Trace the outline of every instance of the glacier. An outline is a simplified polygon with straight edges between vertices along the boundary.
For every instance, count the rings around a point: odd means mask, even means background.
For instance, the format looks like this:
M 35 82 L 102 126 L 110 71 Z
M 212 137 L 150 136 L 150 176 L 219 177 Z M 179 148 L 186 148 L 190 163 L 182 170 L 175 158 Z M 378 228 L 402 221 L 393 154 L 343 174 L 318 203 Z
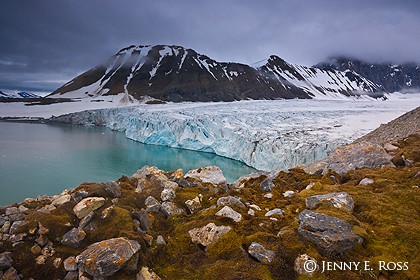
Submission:
M 240 161 L 259 170 L 269 171 L 288 168 L 313 162 L 324 157 L 336 147 L 350 142 L 379 126 L 414 108 L 419 105 L 420 95 L 413 95 L 409 98 L 392 98 L 388 101 L 348 100 L 272 100 L 202 103 L 174 103 L 113 108 L 90 110 L 53 117 L 52 121 L 86 125 L 102 125 L 114 130 L 123 131 L 128 138 L 144 143 L 213 153 Z

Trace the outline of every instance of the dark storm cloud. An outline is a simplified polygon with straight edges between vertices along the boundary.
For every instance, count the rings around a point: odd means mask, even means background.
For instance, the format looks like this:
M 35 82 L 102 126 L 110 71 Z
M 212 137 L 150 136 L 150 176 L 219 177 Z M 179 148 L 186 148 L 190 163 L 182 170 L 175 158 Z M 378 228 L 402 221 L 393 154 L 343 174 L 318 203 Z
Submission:
M 136 1 L 74 0 L 70 1 L 46 0 L 29 0 L 25 1 L 3 0 L 0 15 L 0 88 L 51 91 L 80 73 L 100 63 L 123 47 L 133 44 L 176 44 L 192 48 L 217 60 L 251 63 L 267 58 L 270 54 L 276 54 L 290 62 L 311 65 L 334 55 L 346 55 L 376 62 L 388 61 L 398 63 L 410 61 L 420 62 L 419 36 L 420 24 L 420 1 L 337 1 L 333 0 L 279 1 L 196 1 Z

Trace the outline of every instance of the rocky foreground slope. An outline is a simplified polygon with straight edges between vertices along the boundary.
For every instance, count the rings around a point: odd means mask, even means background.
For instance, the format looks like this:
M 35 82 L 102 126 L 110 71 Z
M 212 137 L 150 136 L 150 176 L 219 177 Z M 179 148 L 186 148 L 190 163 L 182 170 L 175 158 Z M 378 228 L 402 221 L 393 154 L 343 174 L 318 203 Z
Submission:
M 414 134 L 392 143 L 386 147 L 365 142 L 353 144 L 352 149 L 365 160 L 365 165 L 352 165 L 353 157 L 337 157 L 346 154 L 337 150 L 336 157 L 348 166 L 348 170 L 338 169 L 331 165 L 328 171 L 325 167 L 306 173 L 301 167 L 273 174 L 261 173 L 248 175 L 229 185 L 218 167 L 205 167 L 185 173 L 181 170 L 165 172 L 154 167 L 145 166 L 131 176 L 103 183 L 86 183 L 55 196 L 42 196 L 0 209 L 0 279 L 309 279 L 415 279 L 420 272 L 418 243 L 420 239 L 419 211 L 420 159 L 420 134 Z M 326 262 L 360 264 L 343 270 L 329 270 Z M 386 159 L 375 160 L 377 149 L 387 154 Z

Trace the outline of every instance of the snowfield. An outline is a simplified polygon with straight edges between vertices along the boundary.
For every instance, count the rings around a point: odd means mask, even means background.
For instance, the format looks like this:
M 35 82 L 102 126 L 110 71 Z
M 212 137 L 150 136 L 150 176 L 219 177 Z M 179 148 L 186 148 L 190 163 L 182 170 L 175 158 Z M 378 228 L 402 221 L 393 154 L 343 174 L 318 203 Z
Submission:
M 381 123 L 385 123 L 420 105 L 420 94 L 392 94 L 387 101 L 371 100 L 297 100 L 243 101 L 227 103 L 222 102 L 210 103 L 175 103 L 155 105 L 142 105 L 84 111 L 60 117 L 56 120 L 78 124 L 91 125 L 104 125 L 114 130 L 123 131 L 128 138 L 144 143 L 208 152 L 241 161 L 257 169 L 264 170 L 285 169 L 315 161 L 325 156 L 337 146 L 348 143 L 378 127 Z

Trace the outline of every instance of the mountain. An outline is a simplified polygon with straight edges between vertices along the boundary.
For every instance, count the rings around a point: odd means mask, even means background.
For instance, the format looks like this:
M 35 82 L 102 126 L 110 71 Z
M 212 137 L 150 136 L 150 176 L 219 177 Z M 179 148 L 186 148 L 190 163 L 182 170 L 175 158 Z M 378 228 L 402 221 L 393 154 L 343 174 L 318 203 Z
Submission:
M 420 88 L 420 66 L 413 63 L 399 65 L 382 63 L 384 64 L 373 64 L 354 59 L 343 57 L 338 57 L 330 60 L 331 61 L 319 63 L 314 67 L 329 71 L 333 70 L 346 71 L 348 70 L 353 71 L 375 83 L 382 86 L 387 92 L 399 92 L 414 91 Z
M 229 101 L 249 99 L 289 99 L 296 98 L 307 99 L 316 97 L 321 98 L 325 97 L 358 95 L 359 93 L 376 95 L 382 91 L 380 87 L 352 71 L 324 70 L 316 68 L 289 64 L 277 56 L 271 56 L 264 65 L 255 68 L 245 64 L 226 62 L 218 62 L 193 50 L 178 46 L 158 45 L 154 46 L 131 46 L 121 50 L 104 63 L 91 69 L 72 80 L 53 92 L 49 97 L 72 98 L 86 98 L 121 94 L 123 100 L 136 99 L 140 100 L 148 96 L 157 99 L 176 102 L 185 101 Z
M 37 95 L 32 93 L 24 92 L 20 92 L 14 93 L 16 92 L 10 92 L 6 93 L 2 91 L 0 91 L 0 98 L 37 98 L 41 97 Z

